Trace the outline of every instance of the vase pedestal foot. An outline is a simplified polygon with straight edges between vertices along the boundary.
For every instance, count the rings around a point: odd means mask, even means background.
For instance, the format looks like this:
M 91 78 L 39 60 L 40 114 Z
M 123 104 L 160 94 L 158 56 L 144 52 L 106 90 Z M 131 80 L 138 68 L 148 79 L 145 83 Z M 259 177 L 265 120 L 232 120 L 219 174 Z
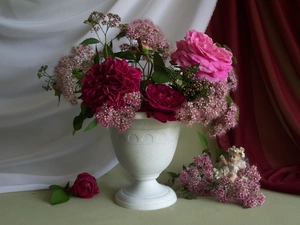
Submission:
M 160 184 L 155 180 L 153 181 L 137 182 L 132 185 L 123 188 L 118 191 L 115 197 L 116 203 L 121 206 L 126 208 L 138 210 L 155 210 L 164 208 L 168 207 L 172 205 L 177 201 L 177 197 L 174 191 L 170 187 Z

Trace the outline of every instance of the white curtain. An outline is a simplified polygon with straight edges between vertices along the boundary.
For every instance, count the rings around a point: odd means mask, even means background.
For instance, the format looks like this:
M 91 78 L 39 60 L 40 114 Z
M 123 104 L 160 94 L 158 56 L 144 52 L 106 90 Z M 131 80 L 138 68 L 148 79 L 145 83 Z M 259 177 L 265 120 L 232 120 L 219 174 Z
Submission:
M 100 127 L 87 132 L 77 132 L 73 137 L 72 132 L 72 120 L 79 112 L 76 107 L 72 107 L 62 99 L 60 105 L 52 92 L 46 92 L 41 87 L 45 82 L 38 79 L 36 74 L 41 65 L 47 64 L 50 70 L 55 66 L 59 57 L 67 53 L 70 47 L 79 43 L 85 38 L 90 36 L 89 27 L 82 23 L 92 11 L 111 12 L 119 14 L 122 18 L 122 22 L 127 23 L 137 18 L 149 18 L 159 25 L 175 46 L 175 41 L 182 39 L 189 28 L 204 32 L 208 24 L 216 4 L 217 0 L 191 0 L 187 1 L 179 0 L 1 0 L 0 5 L 0 122 L 0 193 L 49 188 L 49 184 L 58 184 L 62 185 L 75 178 L 80 172 L 88 172 L 98 178 L 114 167 L 118 162 L 113 152 L 108 131 Z

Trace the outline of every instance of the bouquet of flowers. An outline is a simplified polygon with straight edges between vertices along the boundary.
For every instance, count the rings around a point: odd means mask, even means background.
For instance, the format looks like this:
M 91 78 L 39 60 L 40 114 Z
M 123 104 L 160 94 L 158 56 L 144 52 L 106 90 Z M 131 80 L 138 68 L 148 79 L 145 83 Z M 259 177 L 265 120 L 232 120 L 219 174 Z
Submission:
M 52 76 L 47 73 L 47 66 L 42 66 L 38 72 L 38 78 L 45 77 L 47 83 L 43 88 L 47 90 L 54 90 L 59 99 L 61 95 L 74 106 L 80 103 L 81 113 L 75 117 L 73 122 L 74 132 L 81 129 L 86 118 L 93 118 L 85 130 L 95 127 L 98 123 L 105 127 L 115 127 L 121 132 L 129 128 L 136 112 L 146 112 L 148 117 L 153 117 L 161 122 L 174 121 L 180 121 L 184 124 L 191 125 L 198 123 L 204 126 L 209 126 L 209 136 L 216 136 L 220 135 L 237 125 L 237 107 L 230 97 L 230 92 L 235 90 L 237 86 L 237 79 L 232 65 L 235 59 L 229 48 L 213 42 L 209 36 L 195 30 L 188 31 L 184 39 L 176 42 L 177 48 L 173 49 L 171 44 L 166 38 L 161 29 L 148 19 L 137 19 L 128 24 L 122 24 L 119 15 L 111 13 L 92 12 L 84 23 L 89 25 L 96 38 L 89 38 L 83 41 L 80 45 L 72 47 L 68 55 L 62 56 L 55 67 Z M 118 35 L 108 41 L 108 34 L 113 31 Z

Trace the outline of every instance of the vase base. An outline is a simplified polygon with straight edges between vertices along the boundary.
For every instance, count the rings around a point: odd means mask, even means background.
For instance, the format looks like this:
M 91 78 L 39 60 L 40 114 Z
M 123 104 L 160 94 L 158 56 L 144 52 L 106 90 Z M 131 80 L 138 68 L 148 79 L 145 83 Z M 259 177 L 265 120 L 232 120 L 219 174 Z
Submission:
M 177 201 L 177 197 L 174 191 L 170 187 L 157 183 L 153 186 L 156 188 L 144 189 L 144 187 L 142 192 L 140 189 L 140 185 L 135 184 L 131 186 L 125 187 L 119 190 L 116 195 L 115 198 L 117 204 L 123 207 L 136 210 L 155 210 L 164 208 L 168 207 L 172 205 Z

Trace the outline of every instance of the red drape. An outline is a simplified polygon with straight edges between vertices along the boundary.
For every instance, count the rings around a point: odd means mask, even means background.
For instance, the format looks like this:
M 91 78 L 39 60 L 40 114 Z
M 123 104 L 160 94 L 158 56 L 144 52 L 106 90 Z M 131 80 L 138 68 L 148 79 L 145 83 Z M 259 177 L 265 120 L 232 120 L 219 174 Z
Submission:
M 300 39 L 300 0 L 219 0 L 210 23 L 206 32 L 216 42 L 228 45 L 239 62 L 235 67 L 238 75 L 239 85 L 238 89 L 232 96 L 240 109 L 239 126 L 218 140 L 220 147 L 226 149 L 232 145 L 243 146 L 250 163 L 257 166 L 262 176 L 261 183 L 264 188 L 295 194 L 300 194 L 300 53 L 299 49 Z

